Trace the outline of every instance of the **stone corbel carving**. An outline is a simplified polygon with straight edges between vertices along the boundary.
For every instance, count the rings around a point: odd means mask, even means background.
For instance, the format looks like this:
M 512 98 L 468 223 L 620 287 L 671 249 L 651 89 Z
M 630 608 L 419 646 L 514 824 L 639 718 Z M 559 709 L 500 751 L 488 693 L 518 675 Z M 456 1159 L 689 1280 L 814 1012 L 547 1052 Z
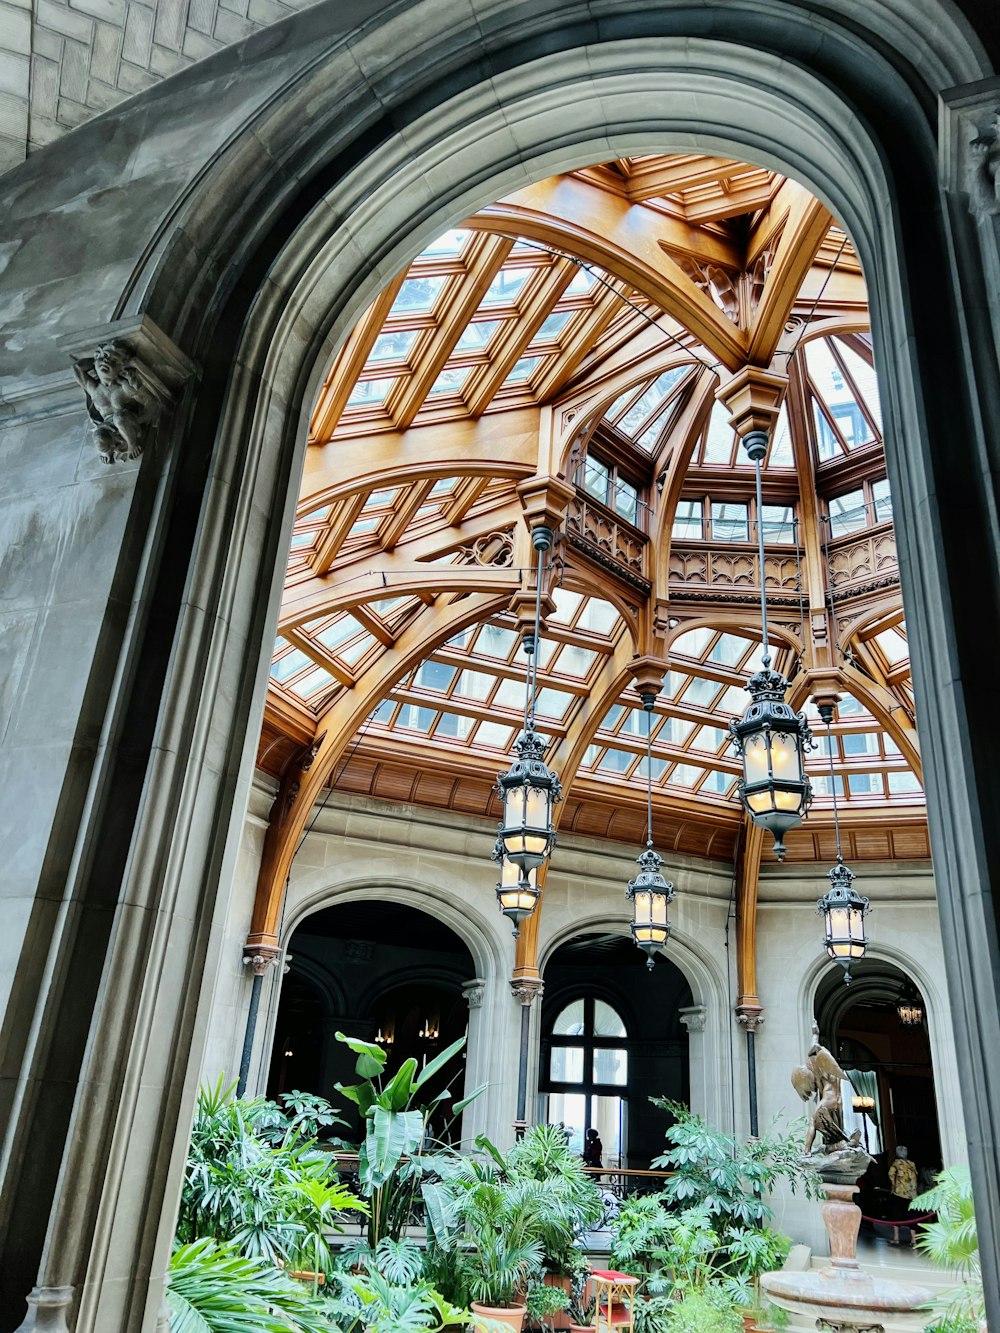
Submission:
M 176 405 L 181 387 L 194 374 L 195 366 L 145 315 L 137 320 L 125 320 L 84 331 L 60 344 L 70 357 L 74 374 L 85 395 L 91 436 L 102 462 L 109 464 L 139 459 L 162 417 Z
M 764 1018 L 762 1010 L 754 1008 L 745 1008 L 736 1011 L 736 1021 L 744 1031 L 756 1033 L 764 1023 Z
M 470 1010 L 482 1007 L 485 995 L 485 980 L 477 977 L 464 984 L 462 991 Z
M 705 1005 L 694 1005 L 681 1008 L 679 1012 L 679 1018 L 681 1023 L 687 1030 L 689 1034 L 705 1032 L 707 1011 Z
M 536 998 L 542 994 L 543 988 L 543 982 L 537 978 L 526 977 L 512 980 L 510 984 L 513 997 L 524 1007 L 530 1007 Z
M 964 192 L 967 196 L 969 210 L 975 217 L 986 218 L 1000 215 L 1000 78 L 992 77 L 941 92 L 939 127 L 939 156 L 942 185 L 952 193 Z
M 263 977 L 271 965 L 279 963 L 280 951 L 270 952 L 256 952 L 250 953 L 245 953 L 242 959 L 244 966 L 249 965 L 254 975 Z

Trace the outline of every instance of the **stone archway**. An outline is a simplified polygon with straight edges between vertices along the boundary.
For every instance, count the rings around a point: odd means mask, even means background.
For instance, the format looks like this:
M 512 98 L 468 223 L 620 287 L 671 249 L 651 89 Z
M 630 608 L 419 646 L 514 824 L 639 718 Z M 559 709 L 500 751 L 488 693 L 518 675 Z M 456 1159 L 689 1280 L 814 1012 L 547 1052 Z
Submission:
M 116 597 L 156 607 L 155 632 L 143 614 L 99 623 L 102 652 L 123 667 L 80 703 L 67 734 L 108 718 L 109 740 L 59 816 L 80 838 L 62 850 L 73 914 L 42 913 L 18 978 L 9 1058 L 17 1072 L 5 1223 L 15 1216 L 22 1236 L 7 1289 L 17 1301 L 42 1250 L 41 1286 L 74 1288 L 78 1329 L 151 1327 L 157 1316 L 179 1174 L 176 1133 L 188 1123 L 203 1018 L 220 958 L 211 922 L 235 852 L 229 815 L 248 793 L 259 655 L 271 626 L 275 566 L 289 533 L 289 486 L 305 441 L 301 413 L 343 333 L 378 285 L 433 233 L 515 183 L 607 152 L 696 145 L 768 162 L 806 181 L 845 220 L 868 267 L 886 400 L 894 422 L 887 452 L 897 500 L 905 594 L 911 599 L 915 666 L 933 750 L 927 770 L 953 992 L 962 1009 L 958 1051 L 967 1076 L 996 1077 L 983 1055 L 997 1045 L 996 940 L 990 897 L 995 831 L 983 817 L 1000 761 L 969 720 L 989 707 L 1000 619 L 976 620 L 962 590 L 967 543 L 979 536 L 984 559 L 977 601 L 996 589 L 986 453 L 998 381 L 981 304 L 962 297 L 990 287 L 963 200 L 938 196 L 928 107 L 937 92 L 989 73 L 976 43 L 945 8 L 927 5 L 925 48 L 889 5 L 864 18 L 881 32 L 847 23 L 847 0 L 833 14 L 775 3 L 726 11 L 726 41 L 713 39 L 722 10 L 624 9 L 584 32 L 567 23 L 553 51 L 549 12 L 510 31 L 457 30 L 447 4 L 425 4 L 417 41 L 399 12 L 371 26 L 372 41 L 407 53 L 390 76 L 361 37 L 346 69 L 343 43 L 300 38 L 334 12 L 332 2 L 286 30 L 301 65 L 268 58 L 268 33 L 239 53 L 258 62 L 238 110 L 220 103 L 196 168 L 142 197 L 140 162 L 131 161 L 134 211 L 117 231 L 99 206 L 88 219 L 95 260 L 72 294 L 55 283 L 46 296 L 63 306 L 54 326 L 70 334 L 101 313 L 151 316 L 203 364 L 205 384 L 160 440 L 161 455 L 132 490 L 120 490 L 100 555 Z M 995 1090 L 973 1107 L 982 1232 L 988 1253 L 998 1230 Z M 156 90 L 161 129 L 184 137 L 184 107 L 207 114 L 215 87 L 198 103 L 188 78 L 173 97 Z M 24 1151 L 31 1124 L 70 1147 L 39 1183 Z M 61 1072 L 52 1036 L 65 1013 L 61 1050 L 94 1096 L 46 1099 Z M 50 327 L 28 353 L 28 384 L 55 364 Z M 140 756 L 144 782 L 114 764 L 127 738 Z M 111 923 L 99 885 L 121 885 L 122 910 Z M 433 49 L 448 53 L 450 83 L 431 62 L 412 67 Z M 346 89 L 361 88 L 354 121 L 343 120 Z M 101 230 L 131 244 L 111 261 Z M 143 1226 L 121 1201 L 149 1200 Z M 155 1141 L 132 1130 L 139 1121 L 163 1126 Z M 398 121 L 379 120 L 371 92 Z M 26 278 L 15 264 L 6 290 Z M 155 157 L 155 133 L 140 145 Z M 930 268 L 942 281 L 918 285 Z

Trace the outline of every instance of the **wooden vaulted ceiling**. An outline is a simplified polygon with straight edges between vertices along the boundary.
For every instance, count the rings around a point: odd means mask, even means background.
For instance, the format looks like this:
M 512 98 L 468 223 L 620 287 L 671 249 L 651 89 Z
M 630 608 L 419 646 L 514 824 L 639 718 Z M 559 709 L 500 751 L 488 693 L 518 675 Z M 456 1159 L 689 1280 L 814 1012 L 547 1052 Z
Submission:
M 314 411 L 289 560 L 258 764 L 297 791 L 319 752 L 326 786 L 485 815 L 497 812 L 491 788 L 523 720 L 525 663 L 517 631 L 532 563 L 526 517 L 540 492 L 560 491 L 565 512 L 538 671 L 538 718 L 567 791 L 561 827 L 636 842 L 645 827 L 645 722 L 628 668 L 635 655 L 661 657 L 665 679 L 653 717 L 654 831 L 661 848 L 731 858 L 740 822 L 726 721 L 745 707 L 744 683 L 760 659 L 756 522 L 765 523 L 765 577 L 774 616 L 772 647 L 804 707 L 822 654 L 842 696 L 835 725 L 810 758 L 817 800 L 807 825 L 789 837 L 789 860 L 830 857 L 830 757 L 850 855 L 858 859 L 928 856 L 912 695 L 863 280 L 851 243 L 815 198 L 770 171 L 720 159 L 686 155 L 621 159 L 541 182 L 504 199 L 432 243 L 372 302 L 331 368 Z M 789 388 L 769 444 L 762 515 L 752 506 L 753 474 L 715 389 L 747 363 L 789 374 Z

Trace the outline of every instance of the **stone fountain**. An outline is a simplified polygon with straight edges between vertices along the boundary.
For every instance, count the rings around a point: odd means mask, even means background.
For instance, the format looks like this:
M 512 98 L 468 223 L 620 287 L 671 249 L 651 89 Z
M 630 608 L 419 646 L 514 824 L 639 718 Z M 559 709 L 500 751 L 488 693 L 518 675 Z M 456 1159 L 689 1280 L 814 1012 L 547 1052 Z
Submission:
M 792 1083 L 804 1101 L 813 1101 L 803 1161 L 819 1172 L 825 1196 L 821 1209 L 829 1244 L 830 1266 L 817 1271 L 768 1273 L 761 1278 L 762 1288 L 772 1303 L 807 1321 L 821 1333 L 917 1333 L 928 1323 L 927 1305 L 934 1292 L 917 1284 L 869 1275 L 861 1269 L 857 1257 L 857 1244 L 862 1212 L 854 1201 L 858 1181 L 873 1160 L 859 1145 L 857 1133 L 850 1138 L 844 1136 L 840 1086 L 846 1076 L 831 1053 L 818 1042 L 818 1029 L 814 1026 L 815 1039 L 804 1064 L 793 1072 Z M 813 1151 L 817 1137 L 822 1139 L 822 1148 Z

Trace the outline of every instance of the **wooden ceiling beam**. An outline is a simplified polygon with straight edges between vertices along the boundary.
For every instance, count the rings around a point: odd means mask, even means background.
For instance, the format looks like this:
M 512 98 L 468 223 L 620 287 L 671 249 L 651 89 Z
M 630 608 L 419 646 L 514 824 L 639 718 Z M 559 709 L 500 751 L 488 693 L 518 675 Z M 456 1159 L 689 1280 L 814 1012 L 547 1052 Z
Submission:
M 831 217 L 826 207 L 801 187 L 791 181 L 782 185 L 782 195 L 788 199 L 789 215 L 781 233 L 755 312 L 749 338 L 748 362 L 767 367 L 777 349 L 788 319 L 831 223 Z
M 408 493 L 395 507 L 391 516 L 380 534 L 382 549 L 390 552 L 395 548 L 414 519 L 418 511 L 427 500 L 434 485 L 434 481 L 428 478 L 413 483 Z
M 488 476 L 474 476 L 463 479 L 456 487 L 453 495 L 443 510 L 444 522 L 450 527 L 459 526 L 463 521 L 489 484 L 492 478 Z
M 329 572 L 340 550 L 363 509 L 367 496 L 363 491 L 349 497 L 332 511 L 309 562 L 310 567 L 314 575 L 322 577 Z

